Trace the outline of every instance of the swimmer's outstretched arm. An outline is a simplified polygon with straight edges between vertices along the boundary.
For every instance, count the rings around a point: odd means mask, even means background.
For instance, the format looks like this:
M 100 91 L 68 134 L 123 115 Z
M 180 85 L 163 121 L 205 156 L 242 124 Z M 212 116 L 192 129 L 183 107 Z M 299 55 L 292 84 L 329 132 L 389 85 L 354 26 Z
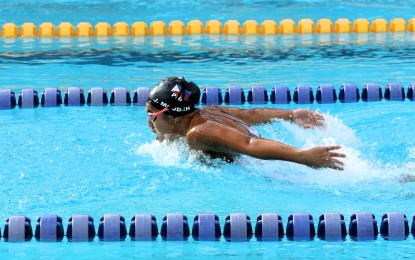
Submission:
M 340 170 L 344 170 L 344 163 L 338 158 L 346 158 L 345 154 L 334 151 L 340 149 L 340 146 L 320 146 L 305 150 L 299 149 L 276 141 L 260 138 L 254 138 L 241 133 L 238 130 L 212 122 L 208 122 L 197 126 L 193 128 L 187 133 L 186 138 L 191 148 L 204 151 L 210 151 L 233 154 L 245 154 L 257 158 L 267 160 L 281 160 L 293 162 L 315 168 L 330 168 Z
M 272 122 L 273 119 L 281 119 L 287 121 L 291 121 L 303 127 L 308 128 L 320 127 L 324 126 L 324 119 L 323 115 L 317 112 L 311 110 L 303 109 L 287 110 L 271 108 L 240 109 L 238 108 L 227 108 L 229 111 L 239 118 L 252 125 L 267 123 Z

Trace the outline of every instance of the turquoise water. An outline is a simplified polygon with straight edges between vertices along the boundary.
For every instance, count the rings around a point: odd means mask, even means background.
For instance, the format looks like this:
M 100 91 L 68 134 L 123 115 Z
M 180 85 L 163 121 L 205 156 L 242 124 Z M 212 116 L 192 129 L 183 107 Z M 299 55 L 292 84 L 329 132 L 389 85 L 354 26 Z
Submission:
M 412 224 L 414 188 L 413 179 L 415 152 L 413 133 L 414 102 L 382 102 L 342 104 L 278 105 L 269 104 L 265 106 L 291 109 L 302 107 L 320 110 L 326 117 L 327 129 L 312 131 L 281 122 L 257 127 L 262 135 L 302 148 L 324 144 L 340 144 L 348 155 L 345 171 L 316 170 L 286 162 L 261 161 L 243 156 L 231 165 L 216 161 L 208 165 L 199 162 L 182 141 L 169 144 L 156 142 L 146 123 L 144 107 L 68 107 L 0 110 L 0 180 L 2 208 L 0 222 L 15 214 L 24 214 L 31 218 L 33 227 L 38 217 L 49 212 L 62 216 L 66 232 L 68 218 L 74 214 L 83 213 L 94 217 L 96 229 L 100 217 L 107 213 L 118 213 L 126 217 L 127 228 L 133 215 L 140 212 L 152 213 L 156 216 L 160 229 L 162 217 L 168 213 L 179 212 L 187 215 L 191 225 L 193 216 L 201 212 L 213 212 L 219 215 L 222 229 L 226 215 L 235 212 L 244 212 L 254 219 L 263 212 L 277 212 L 282 216 L 285 229 L 289 214 L 302 211 L 312 214 L 316 225 L 320 214 L 335 211 L 344 214 L 347 226 L 352 214 L 362 211 L 374 212 L 379 224 L 382 214 L 391 211 L 403 211 Z M 331 83 L 337 88 L 344 82 L 354 82 L 360 87 L 367 82 L 376 82 L 383 87 L 390 82 L 401 82 L 405 87 L 414 81 L 412 69 L 415 62 L 413 49 L 414 35 L 406 34 L 361 35 L 323 35 L 264 38 L 228 37 L 209 38 L 205 35 L 200 37 L 125 39 L 54 41 L 0 41 L 0 88 L 11 88 L 17 93 L 24 88 L 35 88 L 40 92 L 46 87 L 58 87 L 64 91 L 67 87 L 78 86 L 86 91 L 93 87 L 128 87 L 131 91 L 138 86 L 151 87 L 165 76 L 182 75 L 204 87 L 214 85 L 223 88 L 237 84 L 246 89 L 259 83 L 269 89 L 277 83 L 285 83 L 293 90 L 297 84 L 308 83 L 315 89 L 318 84 Z M 146 5 L 128 1 L 94 1 L 84 5 L 77 1 L 7 1 L 1 1 L 0 23 L 31 21 L 37 24 L 47 20 L 57 24 L 64 20 L 75 24 L 81 20 L 114 22 L 123 20 L 130 23 L 138 19 L 148 22 L 159 19 L 167 21 L 180 18 L 184 21 L 196 18 L 203 20 L 219 19 L 257 20 L 291 18 L 354 18 L 363 17 L 369 19 L 402 17 L 408 20 L 414 8 L 410 1 L 337 2 L 332 9 L 333 1 L 233 1 L 225 5 L 220 2 L 198 3 L 181 1 L 172 9 L 165 6 L 163 1 L 154 1 Z M 388 242 L 379 237 L 375 242 L 354 242 L 330 243 L 318 240 L 310 242 L 291 242 L 286 239 L 278 243 L 262 243 L 253 238 L 249 243 L 228 243 L 223 240 L 216 243 L 197 242 L 190 238 L 187 242 L 163 242 L 159 236 L 157 242 L 133 242 L 107 243 L 95 241 L 91 243 L 39 243 L 33 239 L 29 243 L 13 244 L 0 241 L 1 258 L 29 257 L 36 258 L 102 258 L 108 256 L 154 258 L 296 258 L 382 258 L 413 257 L 414 240 L 411 235 L 406 241 Z
M 319 214 L 336 211 L 345 215 L 347 226 L 352 214 L 362 211 L 374 212 L 379 222 L 382 214 L 391 211 L 403 211 L 411 220 L 414 209 L 412 205 L 414 184 L 410 180 L 414 169 L 414 142 L 411 138 L 413 102 L 383 102 L 373 103 L 314 105 L 309 107 L 319 109 L 327 116 L 327 129 L 315 131 L 301 129 L 291 124 L 277 123 L 257 128 L 264 136 L 292 144 L 298 147 L 334 143 L 341 144 L 348 155 L 345 171 L 315 170 L 285 162 L 266 162 L 242 156 L 233 166 L 216 161 L 211 167 L 199 162 L 183 143 L 158 144 L 144 123 L 146 116 L 142 107 L 72 107 L 2 110 L 1 134 L 2 138 L 1 175 L 3 208 L 0 219 L 4 219 L 14 214 L 25 214 L 35 220 L 43 214 L 54 213 L 62 216 L 65 228 L 69 217 L 78 213 L 90 214 L 96 221 L 106 213 L 119 213 L 126 217 L 128 226 L 133 215 L 139 212 L 148 212 L 157 216 L 159 227 L 163 216 L 173 212 L 182 212 L 190 218 L 201 212 L 213 212 L 219 215 L 223 227 L 225 216 L 233 212 L 245 212 L 253 218 L 264 212 L 278 212 L 283 217 L 284 229 L 289 214 L 305 211 L 313 215 L 316 225 Z M 279 243 L 252 242 L 235 244 L 224 242 L 210 243 L 196 242 L 191 239 L 187 242 L 163 242 L 159 236 L 157 242 L 134 242 L 106 243 L 102 242 L 82 243 L 41 243 L 34 241 L 22 244 L 0 243 L 1 251 L 10 256 L 28 256 L 37 255 L 48 258 L 70 255 L 82 258 L 106 256 L 108 251 L 118 256 L 159 257 L 250 257 L 271 258 L 278 255 L 290 258 L 300 258 L 309 256 L 333 258 L 356 256 L 382 258 L 385 254 L 411 257 L 413 250 L 413 237 L 401 242 L 386 242 L 380 236 L 376 242 L 352 242 L 349 238 L 343 243 L 329 243 L 316 239 L 312 242 L 291 242 L 285 239 Z M 286 105 L 290 109 L 296 105 Z
M 414 7 L 412 1 L 408 0 L 399 1 L 399 5 L 395 0 L 384 1 L 376 0 L 369 2 L 362 0 L 345 1 L 341 0 L 330 1 L 322 0 L 248 0 L 222 1 L 218 0 L 197 2 L 189 0 L 183 0 L 171 2 L 164 0 L 156 0 L 137 2 L 129 0 L 114 0 L 106 1 L 98 0 L 90 1 L 72 0 L 68 1 L 56 0 L 39 1 L 35 0 L 12 0 L 10 1 L 1 1 L 0 5 L 1 15 L 0 22 L 13 22 L 20 24 L 27 21 L 31 21 L 37 24 L 46 21 L 57 23 L 64 21 L 75 23 L 82 21 L 89 21 L 93 23 L 106 21 L 112 24 L 119 21 L 124 21 L 130 23 L 140 20 L 147 22 L 158 20 L 169 21 L 179 19 L 186 21 L 193 19 L 199 19 L 204 22 L 211 19 L 225 20 L 232 19 L 240 20 L 255 19 L 259 20 L 291 18 L 297 20 L 307 17 L 313 19 L 327 18 L 334 19 L 345 17 L 352 20 L 363 17 L 371 20 L 377 18 L 384 18 L 388 20 L 397 17 L 408 19 L 412 18 Z

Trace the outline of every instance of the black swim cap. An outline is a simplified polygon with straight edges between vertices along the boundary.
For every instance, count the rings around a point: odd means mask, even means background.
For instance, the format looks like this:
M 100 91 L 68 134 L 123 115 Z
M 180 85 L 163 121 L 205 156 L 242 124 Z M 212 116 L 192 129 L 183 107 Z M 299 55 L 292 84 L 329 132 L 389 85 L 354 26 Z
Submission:
M 192 82 L 188 82 L 182 77 L 168 77 L 162 81 L 153 88 L 149 94 L 148 101 L 152 106 L 160 110 L 169 107 L 169 109 L 167 113 L 175 117 L 183 116 L 189 114 L 195 110 L 195 105 L 199 103 L 200 95 L 200 89 L 196 84 Z

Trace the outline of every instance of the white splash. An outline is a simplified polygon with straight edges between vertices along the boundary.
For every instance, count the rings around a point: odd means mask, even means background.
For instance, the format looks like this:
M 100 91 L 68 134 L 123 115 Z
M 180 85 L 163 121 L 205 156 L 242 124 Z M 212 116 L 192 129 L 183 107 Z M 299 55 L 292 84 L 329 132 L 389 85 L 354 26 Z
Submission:
M 172 166 L 183 169 L 193 168 L 196 170 L 205 172 L 212 169 L 216 167 L 225 164 L 220 159 L 214 160 L 211 159 L 200 151 L 191 150 L 183 138 L 171 142 L 167 141 L 160 142 L 155 140 L 150 143 L 146 143 L 139 146 L 137 150 L 137 154 L 141 155 L 150 156 L 155 163 L 162 166 Z
M 238 171 L 244 171 L 247 175 L 267 177 L 278 181 L 296 184 L 315 184 L 323 186 L 331 186 L 349 184 L 353 185 L 366 182 L 391 180 L 395 181 L 400 179 L 409 172 L 414 172 L 415 162 L 408 162 L 400 167 L 376 161 L 376 150 L 368 154 L 362 154 L 362 144 L 354 130 L 347 126 L 339 119 L 326 113 L 325 118 L 325 128 L 313 129 L 304 129 L 294 124 L 280 121 L 270 125 L 265 125 L 258 128 L 264 137 L 290 144 L 302 149 L 323 145 L 339 145 L 343 147 L 338 151 L 344 153 L 348 156 L 341 160 L 345 162 L 345 171 L 340 171 L 329 169 L 312 169 L 305 166 L 283 161 L 266 161 L 244 156 L 238 157 L 234 165 L 224 167 L 225 163 L 219 159 L 213 160 L 199 152 L 190 150 L 184 139 L 177 140 L 173 142 L 166 141 L 162 142 L 155 141 L 140 145 L 137 150 L 138 155 L 149 156 L 154 163 L 163 166 L 173 166 L 178 169 L 192 169 L 203 172 L 221 172 L 225 174 L 236 167 Z M 408 157 L 410 161 L 415 159 L 415 148 L 408 149 Z
M 408 172 L 408 167 L 414 167 L 413 163 L 400 168 L 392 165 L 383 165 L 376 160 L 376 151 L 371 154 L 361 154 L 362 144 L 354 130 L 347 126 L 339 119 L 326 114 L 325 117 L 325 128 L 313 129 L 304 129 L 294 124 L 286 122 L 279 122 L 275 124 L 282 124 L 282 128 L 290 134 L 284 134 L 286 140 L 279 139 L 275 132 L 270 133 L 273 139 L 284 142 L 289 144 L 294 143 L 298 144 L 300 149 L 307 149 L 311 147 L 324 145 L 339 145 L 343 147 L 338 151 L 344 153 L 348 156 L 342 160 L 345 164 L 345 171 L 340 171 L 329 169 L 323 169 L 315 170 L 302 165 L 284 162 L 269 162 L 265 165 L 261 164 L 261 169 L 268 177 L 287 182 L 302 184 L 334 185 L 353 184 L 378 180 L 399 179 L 403 173 Z M 411 152 L 415 157 L 415 150 Z

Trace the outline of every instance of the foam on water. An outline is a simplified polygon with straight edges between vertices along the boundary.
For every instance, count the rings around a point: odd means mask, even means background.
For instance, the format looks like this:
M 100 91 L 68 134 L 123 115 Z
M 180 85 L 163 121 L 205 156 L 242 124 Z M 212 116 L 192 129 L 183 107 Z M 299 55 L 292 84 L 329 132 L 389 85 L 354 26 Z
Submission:
M 222 160 L 218 159 L 213 160 L 199 151 L 191 150 L 190 149 L 184 139 L 180 138 L 172 142 L 170 141 L 166 141 L 160 142 L 155 140 L 149 143 L 145 143 L 141 145 L 137 148 L 137 154 L 146 156 L 150 156 L 153 162 L 161 166 L 173 166 L 180 169 L 187 169 L 192 168 L 196 170 L 204 172 L 208 170 L 210 171 L 214 168 L 218 167 L 225 164 Z
M 251 176 L 265 177 L 285 183 L 305 185 L 329 186 L 337 187 L 346 185 L 350 187 L 361 185 L 386 184 L 393 185 L 398 181 L 415 179 L 408 174 L 414 170 L 415 148 L 407 149 L 408 161 L 401 166 L 386 163 L 376 159 L 376 149 L 369 154 L 363 151 L 365 144 L 358 137 L 355 130 L 346 125 L 342 120 L 329 114 L 325 114 L 325 128 L 305 129 L 294 124 L 286 122 L 278 122 L 257 127 L 263 137 L 289 144 L 302 149 L 307 149 L 315 146 L 328 145 L 339 145 L 343 147 L 338 151 L 346 154 L 348 158 L 340 159 L 345 162 L 345 171 L 340 171 L 329 169 L 314 169 L 301 165 L 283 161 L 266 161 L 244 156 L 238 157 L 232 166 L 243 169 L 244 174 Z M 171 166 L 177 169 L 192 169 L 197 172 L 212 173 L 235 170 L 226 166 L 227 164 L 220 160 L 213 160 L 199 152 L 190 150 L 184 139 L 171 142 L 161 142 L 155 141 L 138 146 L 137 153 L 141 155 L 148 156 L 153 163 L 162 166 Z
M 298 148 L 307 149 L 314 146 L 325 145 L 339 145 L 343 147 L 338 151 L 346 154 L 347 158 L 341 160 L 345 162 L 345 170 L 341 172 L 336 170 L 326 169 L 315 170 L 292 164 L 288 165 L 280 164 L 279 166 L 290 168 L 284 171 L 291 173 L 286 175 L 278 174 L 273 175 L 278 179 L 288 179 L 292 182 L 299 183 L 313 183 L 325 186 L 328 185 L 342 185 L 346 184 L 353 185 L 357 185 L 360 183 L 368 183 L 378 182 L 387 183 L 389 180 L 392 185 L 404 175 L 406 175 L 414 166 L 414 162 L 407 162 L 400 166 L 395 165 L 388 163 L 380 163 L 377 159 L 376 150 L 373 150 L 371 154 L 365 154 L 362 152 L 364 145 L 357 135 L 355 131 L 346 125 L 338 118 L 325 114 L 325 128 L 311 129 L 305 129 L 293 124 L 282 122 L 282 127 L 290 133 L 286 135 L 294 139 L 293 142 L 299 144 Z M 414 154 L 414 149 L 408 149 L 408 158 L 413 160 Z M 273 139 L 278 139 L 278 138 L 272 135 Z

